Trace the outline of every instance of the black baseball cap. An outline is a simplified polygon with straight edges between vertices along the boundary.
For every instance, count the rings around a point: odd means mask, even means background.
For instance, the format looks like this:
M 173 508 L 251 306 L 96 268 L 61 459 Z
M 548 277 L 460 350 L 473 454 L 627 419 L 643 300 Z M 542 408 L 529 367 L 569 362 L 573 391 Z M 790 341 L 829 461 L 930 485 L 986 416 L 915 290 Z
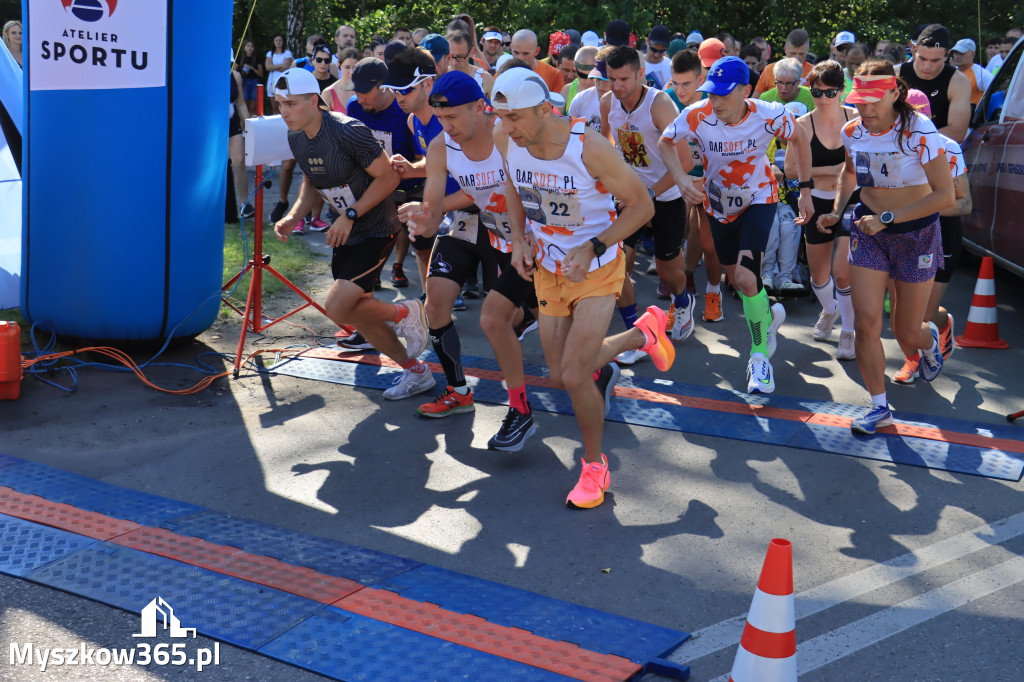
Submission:
M 920 34 L 917 39 L 918 47 L 950 49 L 954 44 L 949 31 L 946 27 L 940 24 L 930 24 Z
M 354 67 L 351 77 L 353 90 L 358 93 L 365 94 L 377 87 L 381 86 L 387 78 L 388 74 L 388 68 L 382 60 L 375 58 L 369 57 L 361 60 Z
M 628 23 L 621 19 L 616 19 L 608 23 L 605 32 L 605 36 L 606 44 L 614 46 L 623 46 L 629 44 L 630 29 Z
M 658 25 L 651 29 L 647 41 L 649 45 L 657 45 L 663 48 L 667 48 L 670 44 L 672 40 L 672 35 L 669 29 L 663 25 Z

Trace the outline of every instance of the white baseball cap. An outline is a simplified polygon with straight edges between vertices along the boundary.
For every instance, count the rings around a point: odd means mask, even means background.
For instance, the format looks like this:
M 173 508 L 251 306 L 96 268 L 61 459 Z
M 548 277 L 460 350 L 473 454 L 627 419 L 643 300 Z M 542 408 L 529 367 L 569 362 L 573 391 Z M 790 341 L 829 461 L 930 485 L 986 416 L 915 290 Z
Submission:
M 482 40 L 495 40 L 502 41 L 503 37 L 501 33 L 495 31 L 491 31 L 483 34 Z
M 524 109 L 533 107 L 548 102 L 557 107 L 564 107 L 566 100 L 559 94 L 550 92 L 544 80 L 532 70 L 522 67 L 512 68 L 498 76 L 492 87 L 491 100 L 495 110 L 504 111 Z M 504 102 L 495 101 L 498 96 L 505 98 Z
M 274 93 L 287 97 L 312 94 L 317 94 L 320 108 L 328 109 L 326 102 L 321 97 L 321 89 L 318 81 L 312 72 L 300 67 L 296 67 L 285 70 L 274 84 Z
M 581 46 L 587 46 L 600 47 L 600 38 L 597 33 L 591 30 L 588 30 L 583 33 L 581 37 Z
M 692 31 L 686 38 L 686 42 L 687 46 L 695 44 L 698 45 L 704 41 L 704 38 L 701 33 L 697 31 Z
M 958 41 L 951 49 L 952 52 L 964 53 L 969 52 L 977 52 L 976 43 L 971 39 L 966 38 Z
M 853 33 L 848 31 L 842 31 L 836 35 L 835 39 L 834 44 L 837 47 L 841 45 L 848 45 L 856 43 L 855 37 Z

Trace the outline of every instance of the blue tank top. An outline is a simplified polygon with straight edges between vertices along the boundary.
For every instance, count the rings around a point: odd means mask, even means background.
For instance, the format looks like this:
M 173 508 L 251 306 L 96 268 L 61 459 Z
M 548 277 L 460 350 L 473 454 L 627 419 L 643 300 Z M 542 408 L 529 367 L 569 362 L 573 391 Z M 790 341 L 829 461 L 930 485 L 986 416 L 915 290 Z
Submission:
M 348 115 L 362 122 L 370 129 L 389 155 L 400 154 L 411 161 L 418 153 L 414 137 L 407 126 L 407 116 L 395 100 L 386 110 L 374 112 L 366 112 L 354 95 L 347 104 Z M 423 180 L 418 178 L 403 180 L 398 188 L 408 191 L 422 185 Z
M 425 156 L 429 145 L 432 140 L 443 132 L 443 128 L 436 116 L 432 115 L 430 120 L 425 126 L 420 122 L 419 118 L 414 115 L 412 119 L 415 133 L 415 144 L 417 154 Z M 457 181 L 448 173 L 446 188 L 446 194 L 452 194 L 462 190 Z

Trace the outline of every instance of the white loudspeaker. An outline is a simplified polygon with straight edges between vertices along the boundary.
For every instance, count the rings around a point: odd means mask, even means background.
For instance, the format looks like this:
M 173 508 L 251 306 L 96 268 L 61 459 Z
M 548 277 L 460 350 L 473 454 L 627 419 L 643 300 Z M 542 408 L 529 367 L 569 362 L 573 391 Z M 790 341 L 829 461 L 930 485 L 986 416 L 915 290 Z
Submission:
M 244 135 L 245 161 L 246 166 L 269 165 L 278 166 L 282 160 L 288 160 L 293 158 L 287 139 L 288 129 L 286 124 L 280 115 L 253 118 L 249 118 L 244 121 L 245 126 Z

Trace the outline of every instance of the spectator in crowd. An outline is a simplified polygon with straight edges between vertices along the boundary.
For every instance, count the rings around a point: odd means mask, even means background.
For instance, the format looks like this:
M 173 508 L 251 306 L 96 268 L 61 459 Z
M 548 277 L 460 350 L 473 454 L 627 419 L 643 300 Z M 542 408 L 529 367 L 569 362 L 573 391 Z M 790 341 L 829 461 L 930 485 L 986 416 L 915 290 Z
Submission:
M 973 61 L 976 51 L 976 44 L 972 39 L 966 38 L 958 41 L 950 51 L 950 62 L 969 79 L 971 87 L 971 94 L 970 99 L 972 107 L 971 111 L 973 116 L 974 109 L 980 101 L 985 90 L 994 78 L 992 74 Z
M 505 62 L 512 58 L 508 53 L 504 52 L 503 47 L 503 38 L 501 30 L 494 26 L 488 26 L 484 28 L 481 40 L 482 52 L 488 69 L 491 75 L 495 75 L 498 69 Z
M 547 86 L 550 92 L 560 92 L 564 84 L 561 73 L 554 67 L 538 60 L 539 47 L 536 34 L 532 30 L 526 29 L 521 29 L 512 36 L 511 45 L 512 56 L 521 59 L 531 65 L 532 70 L 540 76 Z
M 986 44 L 985 61 L 986 71 L 987 67 L 991 64 L 993 59 L 1000 55 L 1000 51 L 1001 37 L 993 37 L 988 40 Z
M 625 21 L 621 19 L 615 19 L 608 24 L 605 30 L 604 37 L 604 45 L 615 46 L 629 45 L 631 34 L 629 24 Z
M 848 47 L 845 57 L 845 71 L 844 76 L 846 80 L 843 95 L 843 102 L 852 87 L 855 72 L 859 67 L 869 56 L 869 47 L 863 43 L 854 43 Z
M 314 68 L 312 60 L 313 51 L 316 46 L 322 44 L 326 44 L 324 38 L 318 34 L 313 34 L 308 37 L 305 46 L 305 56 L 294 60 L 293 67 L 303 68 L 308 71 L 313 72 Z
M 800 62 L 792 58 L 787 58 L 773 64 L 775 73 L 775 86 L 762 94 L 759 99 L 775 102 L 780 102 L 786 105 L 793 103 L 798 106 L 787 108 L 797 117 L 801 116 L 814 109 L 814 101 L 808 88 L 800 84 L 802 70 Z
M 891 43 L 889 40 L 880 40 L 876 42 L 874 53 L 875 58 L 884 58 L 887 49 Z
M 371 41 L 369 46 L 372 53 L 368 56 L 371 56 L 384 62 L 385 53 L 385 49 L 387 45 L 387 41 L 381 36 L 374 36 Z
M 229 157 L 232 168 L 232 174 L 237 201 L 236 205 L 240 207 L 245 204 L 248 197 L 248 178 L 244 161 L 244 150 L 242 120 L 249 118 L 243 90 L 243 79 L 237 68 L 236 60 L 232 59 L 230 78 Z M 255 215 L 255 209 L 248 205 L 242 214 L 246 219 Z
M 398 27 L 395 31 L 391 40 L 401 42 L 405 47 L 412 46 L 412 34 L 409 28 L 403 27 Z
M 595 86 L 595 81 L 589 77 L 595 66 L 598 48 L 589 46 L 580 48 L 575 54 L 573 62 L 573 73 L 574 79 L 562 89 L 561 94 L 565 102 L 565 111 L 568 112 L 574 98 L 580 93 Z
M 415 28 L 412 33 L 412 45 L 418 47 L 424 38 L 429 34 L 429 30 L 425 28 Z
M 567 86 L 576 80 L 575 58 L 578 51 L 578 45 L 570 44 L 560 49 L 557 58 L 557 67 L 562 77 L 565 86 Z
M 846 67 L 846 53 L 855 42 L 855 37 L 853 33 L 848 31 L 842 31 L 834 37 L 831 49 L 831 58 L 842 66 Z
M 428 52 L 435 61 L 436 75 L 441 76 L 449 70 L 451 62 L 450 55 L 450 46 L 447 39 L 439 34 L 428 34 L 421 43 L 420 49 Z
M 5 23 L 2 30 L 2 39 L 5 45 L 18 64 L 22 67 L 23 61 L 23 34 L 21 21 L 13 20 Z
M 759 79 L 761 72 L 759 69 L 762 59 L 762 53 L 759 47 L 753 44 L 748 44 L 742 49 L 739 56 L 747 65 L 751 72 L 751 85 L 755 86 Z
M 236 64 L 241 74 L 243 94 L 249 115 L 254 117 L 257 113 L 257 87 L 263 80 L 265 76 L 264 64 L 258 58 L 255 51 L 255 43 L 251 40 L 246 40 L 243 44 L 242 50 L 236 60 Z
M 697 31 L 693 31 L 686 36 L 686 45 L 687 49 L 696 50 L 699 48 L 704 39 L 701 33 Z
M 787 36 L 784 48 L 784 52 L 787 58 L 794 59 L 803 66 L 801 81 L 808 75 L 814 64 L 807 61 L 809 46 L 809 35 L 805 29 L 794 29 Z M 763 71 L 752 96 L 758 97 L 763 93 L 775 87 L 774 64 L 768 64 Z
M 273 113 L 279 114 L 278 102 L 274 98 L 274 86 L 284 71 L 291 67 L 294 55 L 285 47 L 285 38 L 283 34 L 279 33 L 273 36 L 272 43 L 272 50 L 267 52 L 265 62 L 265 67 L 268 73 L 268 79 L 266 91 L 267 96 L 271 98 Z
M 331 69 L 332 75 L 339 78 L 338 67 L 340 61 L 341 53 L 348 48 L 356 48 L 357 40 L 357 32 L 352 26 L 346 25 L 341 25 L 336 31 L 334 37 L 336 48 L 335 55 L 332 61 Z
M 666 56 L 671 40 L 671 34 L 667 26 L 659 25 L 653 28 L 648 35 L 646 52 L 643 64 L 647 85 L 660 90 L 664 88 L 671 79 L 671 60 Z
M 347 104 L 355 92 L 352 81 L 352 71 L 360 59 L 360 52 L 354 48 L 347 48 L 341 51 L 340 59 L 339 76 L 336 82 L 329 86 L 323 94 L 325 101 L 331 110 L 347 114 Z
M 472 36 L 464 31 L 454 31 L 449 33 L 447 37 L 449 48 L 450 65 L 448 70 L 456 70 L 461 71 L 473 77 L 477 84 L 481 86 L 485 94 L 489 95 L 494 79 L 486 69 L 472 64 L 470 60 L 473 49 Z
M 763 36 L 757 36 L 751 39 L 750 43 L 758 47 L 761 53 L 761 58 L 757 67 L 758 73 L 762 72 L 771 58 L 772 54 L 772 50 L 770 45 Z

